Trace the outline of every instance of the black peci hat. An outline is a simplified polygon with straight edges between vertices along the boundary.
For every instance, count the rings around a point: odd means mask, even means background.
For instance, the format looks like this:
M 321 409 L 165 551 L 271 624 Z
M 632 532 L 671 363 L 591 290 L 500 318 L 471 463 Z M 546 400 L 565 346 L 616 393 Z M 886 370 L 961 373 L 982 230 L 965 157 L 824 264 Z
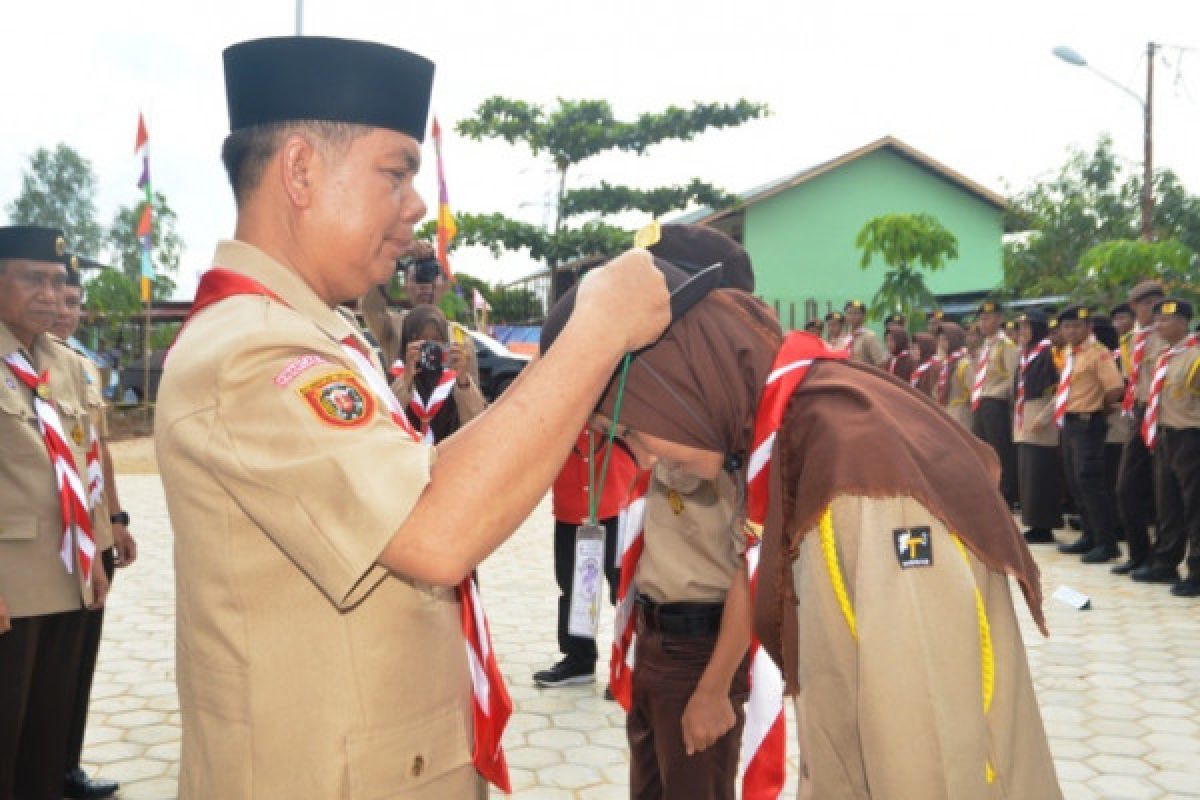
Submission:
M 62 230 L 58 229 L 38 226 L 9 226 L 0 228 L 0 259 L 18 259 L 49 262 L 65 263 L 66 253 L 66 240 Z
M 1003 309 L 1001 305 L 992 300 L 986 300 L 980 304 L 977 310 L 977 314 L 990 313 L 1002 313 Z
M 1090 309 L 1084 305 L 1074 304 L 1066 307 L 1058 314 L 1057 319 L 1059 323 L 1066 321 L 1080 320 L 1091 321 L 1093 315 Z
M 231 131 L 269 123 L 311 120 L 349 123 L 394 130 L 424 141 L 434 69 L 433 62 L 405 50 L 371 42 L 323 37 L 269 37 L 235 44 L 224 51 L 226 93 Z

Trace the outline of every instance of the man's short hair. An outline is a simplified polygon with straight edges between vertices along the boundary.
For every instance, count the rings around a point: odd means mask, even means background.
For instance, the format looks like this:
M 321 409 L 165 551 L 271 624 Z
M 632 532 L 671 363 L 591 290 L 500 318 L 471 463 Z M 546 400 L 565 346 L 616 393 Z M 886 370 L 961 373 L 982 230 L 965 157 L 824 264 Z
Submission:
M 241 205 L 247 193 L 254 190 L 260 183 L 267 164 L 287 136 L 293 133 L 308 133 L 318 140 L 314 143 L 340 153 L 356 138 L 370 131 L 369 127 L 355 124 L 316 120 L 300 120 L 256 125 L 236 130 L 227 136 L 222 147 L 221 157 L 237 203 Z

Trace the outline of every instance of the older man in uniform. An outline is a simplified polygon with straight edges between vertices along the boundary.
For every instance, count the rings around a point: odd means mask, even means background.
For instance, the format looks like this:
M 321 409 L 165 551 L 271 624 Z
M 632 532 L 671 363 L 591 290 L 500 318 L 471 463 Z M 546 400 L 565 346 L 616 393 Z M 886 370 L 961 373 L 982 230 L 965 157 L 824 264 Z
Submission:
M 1060 546 L 1059 551 L 1070 554 L 1082 554 L 1083 563 L 1103 563 L 1119 556 L 1116 534 L 1117 523 L 1115 507 L 1105 485 L 1104 449 L 1107 432 L 1107 413 L 1120 400 L 1123 384 L 1110 351 L 1092 337 L 1090 310 L 1085 306 L 1073 305 L 1064 309 L 1057 318 L 1066 342 L 1065 364 L 1060 372 L 1056 393 L 1054 418 L 1061 431 L 1061 444 L 1068 483 L 1082 520 L 1083 532 L 1074 544 Z
M 89 442 L 86 383 L 79 359 L 50 335 L 67 275 L 63 260 L 66 244 L 60 230 L 25 226 L 0 228 L 0 472 L 0 799 L 38 800 L 62 797 L 65 761 L 84 636 L 85 607 L 100 608 L 108 585 L 99 566 L 91 530 L 91 506 L 86 465 Z
M 371 797 L 482 798 L 487 784 L 509 785 L 500 743 L 507 703 L 469 572 L 507 537 L 540 501 L 622 355 L 657 338 L 670 318 L 664 280 L 644 251 L 630 251 L 581 282 L 584 317 L 554 351 L 529 367 L 490 411 L 436 448 L 417 443 L 355 325 L 335 308 L 387 280 L 427 208 L 413 187 L 426 122 L 434 64 L 414 54 L 379 44 L 315 37 L 245 41 L 224 52 L 231 131 L 222 151 L 237 203 L 236 239 L 221 243 L 165 369 L 156 418 L 156 445 L 176 540 L 178 681 L 183 722 L 180 798 Z
M 850 300 L 844 306 L 846 323 L 849 329 L 849 350 L 851 359 L 873 366 L 882 368 L 888 360 L 889 354 L 873 330 L 865 327 L 867 308 L 861 300 Z
M 1142 430 L 1146 443 L 1153 451 L 1159 516 L 1157 541 L 1149 562 L 1132 573 L 1135 580 L 1172 583 L 1171 594 L 1182 597 L 1200 597 L 1200 337 L 1188 333 L 1194 310 L 1191 304 L 1182 300 L 1164 299 L 1156 304 L 1157 329 L 1167 347 L 1155 362 L 1153 381 Z M 1180 581 L 1177 568 L 1186 559 L 1187 576 Z
M 1162 285 L 1157 279 L 1139 282 L 1129 291 L 1128 300 L 1135 317 L 1135 328 L 1122 340 L 1122 368 L 1127 383 L 1121 404 L 1122 413 L 1131 419 L 1135 432 L 1124 444 L 1118 468 L 1116 495 L 1116 503 L 1129 550 L 1127 561 L 1113 568 L 1116 574 L 1130 574 L 1146 564 L 1151 548 L 1149 526 L 1155 515 L 1154 469 L 1151 455 L 1139 434 L 1150 393 L 1155 363 L 1166 347 L 1155 327 L 1154 306 L 1166 296 Z
M 1012 439 L 1012 417 L 1011 400 L 1014 379 L 1020 359 L 1019 349 L 1003 329 L 1003 310 L 995 301 L 985 301 L 979 306 L 977 323 L 983 340 L 975 362 L 975 373 L 971 394 L 972 428 L 974 433 L 990 445 L 996 453 L 1001 465 L 1001 488 L 1003 494 L 1011 509 L 1019 503 L 1016 452 Z
M 57 317 L 52 332 L 76 352 L 83 366 L 87 386 L 89 419 L 95 432 L 103 487 L 93 515 L 94 535 L 104 571 L 111 588 L 116 566 L 127 567 L 136 559 L 136 543 L 128 530 L 130 516 L 122 507 L 116 485 L 113 463 L 108 444 L 109 435 L 107 410 L 99 369 L 73 338 L 80 324 L 83 302 L 83 292 L 80 273 L 80 259 L 74 255 L 66 255 L 68 273 Z M 116 781 L 90 778 L 82 768 L 81 760 L 91 689 L 102 634 L 104 611 L 100 610 L 87 612 L 79 683 L 67 754 L 67 771 L 64 789 L 65 796 L 73 800 L 109 797 L 120 787 Z

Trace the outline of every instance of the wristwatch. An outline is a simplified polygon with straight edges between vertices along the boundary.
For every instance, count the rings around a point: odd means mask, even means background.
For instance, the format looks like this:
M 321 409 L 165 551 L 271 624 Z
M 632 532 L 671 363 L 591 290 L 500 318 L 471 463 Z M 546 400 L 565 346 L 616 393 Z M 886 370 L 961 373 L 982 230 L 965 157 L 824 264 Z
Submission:
M 110 522 L 113 524 L 118 524 L 126 526 L 130 525 L 130 514 L 126 511 L 121 511 L 110 515 Z

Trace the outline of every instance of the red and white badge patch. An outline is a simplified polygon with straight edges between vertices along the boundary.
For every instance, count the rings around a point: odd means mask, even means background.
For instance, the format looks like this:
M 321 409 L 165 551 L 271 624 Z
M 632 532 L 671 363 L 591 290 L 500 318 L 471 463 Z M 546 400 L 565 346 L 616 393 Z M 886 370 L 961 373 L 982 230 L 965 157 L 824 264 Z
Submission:
M 336 371 L 325 375 L 302 386 L 297 390 L 321 420 L 336 427 L 351 428 L 366 424 L 375 413 L 375 398 L 355 374 L 349 371 Z

